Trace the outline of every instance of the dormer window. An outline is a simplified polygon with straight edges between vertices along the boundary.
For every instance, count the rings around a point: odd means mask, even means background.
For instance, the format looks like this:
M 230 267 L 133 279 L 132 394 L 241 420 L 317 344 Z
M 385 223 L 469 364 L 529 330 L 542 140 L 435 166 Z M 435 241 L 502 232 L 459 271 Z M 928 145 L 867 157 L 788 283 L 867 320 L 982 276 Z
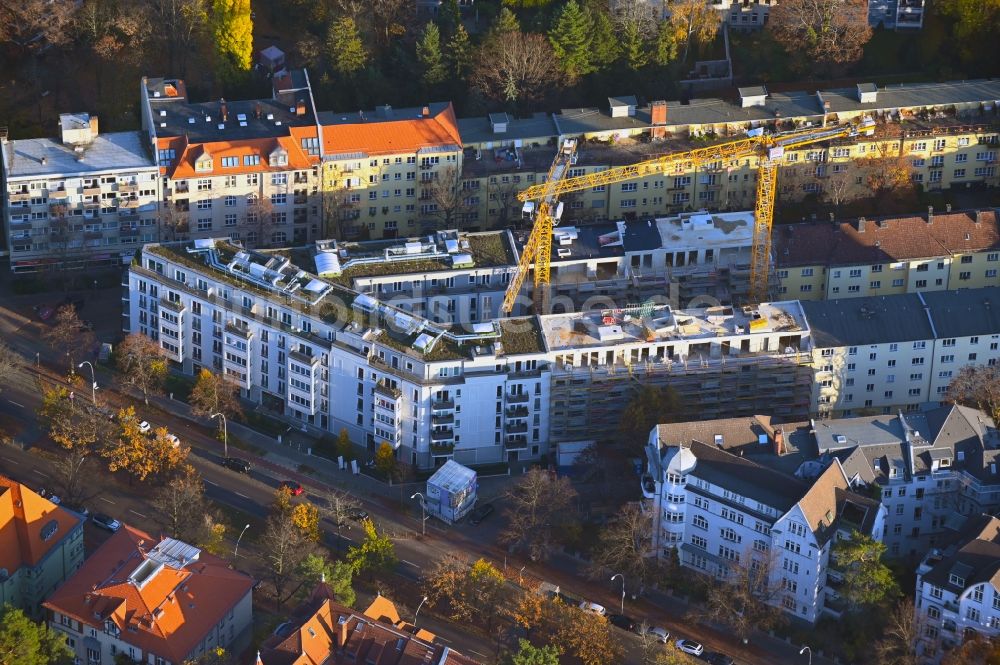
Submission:
M 949 458 L 945 458 L 940 461 L 940 466 L 943 467 L 950 467 L 951 465 L 951 459 Z
M 964 588 L 965 583 L 965 579 L 954 573 L 949 574 L 949 583 Z
M 286 150 L 279 147 L 269 155 L 269 162 L 271 166 L 287 166 L 288 162 L 288 154 Z
M 195 168 L 196 172 L 210 172 L 213 168 L 213 161 L 209 155 L 203 155 L 196 160 L 195 164 Z

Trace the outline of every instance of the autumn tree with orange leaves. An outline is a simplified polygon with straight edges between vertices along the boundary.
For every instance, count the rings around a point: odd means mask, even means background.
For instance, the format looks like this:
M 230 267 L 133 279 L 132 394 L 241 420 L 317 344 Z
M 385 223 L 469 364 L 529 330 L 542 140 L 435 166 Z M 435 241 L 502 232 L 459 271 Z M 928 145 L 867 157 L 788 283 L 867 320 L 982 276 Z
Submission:
M 811 69 L 809 73 L 829 75 L 861 58 L 864 46 L 871 38 L 873 32 L 868 23 L 867 4 L 864 0 L 782 0 L 770 9 L 768 28 L 776 39 L 793 57 L 796 64 Z

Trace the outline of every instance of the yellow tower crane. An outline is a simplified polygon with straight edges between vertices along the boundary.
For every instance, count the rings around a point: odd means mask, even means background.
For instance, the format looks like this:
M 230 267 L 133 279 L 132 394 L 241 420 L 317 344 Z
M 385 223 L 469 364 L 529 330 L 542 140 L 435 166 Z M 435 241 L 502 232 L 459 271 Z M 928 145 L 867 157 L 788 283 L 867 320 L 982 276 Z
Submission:
M 553 227 L 558 223 L 558 197 L 563 194 L 654 175 L 661 175 L 676 167 L 690 170 L 706 163 L 725 162 L 750 156 L 758 157 L 756 198 L 750 274 L 750 301 L 756 303 L 767 299 L 773 215 L 778 163 L 785 150 L 873 131 L 875 124 L 869 117 L 857 121 L 836 125 L 769 135 L 758 129 L 751 130 L 745 138 L 684 152 L 669 153 L 650 160 L 580 176 L 566 177 L 569 165 L 575 161 L 576 144 L 565 140 L 555 159 L 545 182 L 526 188 L 517 195 L 520 201 L 538 201 L 534 214 L 534 226 L 520 257 L 517 272 L 511 280 L 505 295 L 502 311 L 509 314 L 529 269 L 533 262 L 536 311 L 544 312 L 549 281 Z

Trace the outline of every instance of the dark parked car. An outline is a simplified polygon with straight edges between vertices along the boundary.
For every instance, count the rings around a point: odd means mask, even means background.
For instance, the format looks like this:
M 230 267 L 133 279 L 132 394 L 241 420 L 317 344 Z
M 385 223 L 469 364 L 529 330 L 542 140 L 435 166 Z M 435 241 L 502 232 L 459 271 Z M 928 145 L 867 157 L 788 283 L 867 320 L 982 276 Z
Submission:
M 473 525 L 478 525 L 496 510 L 492 503 L 485 503 L 474 508 L 469 514 L 469 523 Z
M 609 614 L 607 618 L 612 625 L 627 631 L 634 632 L 637 625 L 635 621 L 629 617 L 619 614 Z
M 222 460 L 222 465 L 229 469 L 240 473 L 249 474 L 251 470 L 251 466 L 249 462 L 239 458 L 231 457 L 227 457 Z
M 711 665 L 734 665 L 734 659 L 727 655 L 717 652 L 706 652 L 700 657 Z
M 299 496 L 303 494 L 304 490 L 301 484 L 297 482 L 289 480 L 284 480 L 279 483 L 279 489 L 287 489 L 294 496 Z
M 360 522 L 370 518 L 369 514 L 365 510 L 358 508 L 352 508 L 348 510 L 348 514 L 350 518 Z
M 117 520 L 105 514 L 99 513 L 93 515 L 92 520 L 95 526 L 109 531 L 113 533 L 117 531 L 121 528 L 121 523 Z

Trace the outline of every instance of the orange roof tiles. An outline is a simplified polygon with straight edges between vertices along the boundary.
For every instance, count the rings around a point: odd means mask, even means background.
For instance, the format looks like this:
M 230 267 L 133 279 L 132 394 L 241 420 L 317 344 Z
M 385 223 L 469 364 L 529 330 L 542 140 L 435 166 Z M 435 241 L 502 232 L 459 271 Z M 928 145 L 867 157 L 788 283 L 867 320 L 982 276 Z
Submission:
M 173 148 L 176 154 L 176 158 L 170 167 L 160 169 L 164 174 L 174 179 L 182 179 L 280 171 L 309 169 L 319 161 L 318 157 L 307 155 L 302 149 L 299 141 L 291 136 L 269 138 L 211 142 L 188 144 L 186 137 L 175 137 L 158 139 L 158 149 Z M 271 165 L 269 161 L 270 155 L 281 147 L 288 155 L 288 165 Z M 212 169 L 204 171 L 196 171 L 195 163 L 202 154 L 208 154 L 212 160 Z M 223 168 L 221 159 L 234 156 L 238 160 L 236 166 Z M 247 156 L 259 156 L 258 164 L 245 165 L 243 159 Z M 303 137 L 308 135 L 299 131 L 298 135 Z
M 86 560 L 82 568 L 61 587 L 43 604 L 47 609 L 70 616 L 90 626 L 102 627 L 105 620 L 110 619 L 119 627 L 122 640 L 143 650 L 174 662 L 182 662 L 233 607 L 249 593 L 254 581 L 250 577 L 232 569 L 223 559 L 204 552 L 186 565 L 165 563 L 158 567 L 148 556 L 160 541 L 126 524 Z M 150 568 L 144 582 L 130 579 L 144 561 Z
M 4 476 L 0 476 L 0 567 L 8 570 L 11 574 L 23 566 L 35 566 L 83 520 L 79 517 L 42 497 L 26 486 Z M 49 532 L 53 523 L 56 529 L 46 538 L 42 532 Z
M 402 119 L 362 121 L 353 123 L 323 125 L 323 155 L 330 155 L 361 152 L 372 155 L 383 154 L 411 153 L 423 148 L 452 145 L 461 148 L 462 143 L 453 107 L 449 102 L 443 110 L 428 117 Z

